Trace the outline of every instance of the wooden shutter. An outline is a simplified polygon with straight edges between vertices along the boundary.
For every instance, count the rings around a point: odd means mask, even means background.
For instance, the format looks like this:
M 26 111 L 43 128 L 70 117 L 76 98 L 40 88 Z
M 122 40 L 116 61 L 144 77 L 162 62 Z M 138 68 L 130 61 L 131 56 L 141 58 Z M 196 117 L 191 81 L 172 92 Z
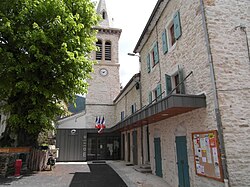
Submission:
M 157 64 L 159 61 L 158 46 L 158 43 L 155 43 L 154 48 L 154 64 Z
M 184 78 L 183 75 L 183 69 L 181 69 L 178 65 L 179 82 L 183 81 Z M 182 82 L 180 86 L 180 92 L 181 94 L 185 94 L 185 86 L 184 82 Z
M 164 54 L 168 52 L 168 48 L 167 39 L 166 31 L 164 28 L 164 32 L 162 34 L 162 38 L 163 52 Z
M 166 74 L 165 76 L 166 82 L 166 94 L 169 95 L 172 90 L 172 87 L 171 76 L 170 76 Z
M 149 53 L 147 56 L 147 72 L 150 73 L 151 69 L 150 55 Z
M 179 39 L 179 38 L 181 35 L 182 34 L 181 29 L 180 18 L 180 14 L 178 10 L 174 15 L 173 21 L 174 23 L 174 35 L 176 40 Z

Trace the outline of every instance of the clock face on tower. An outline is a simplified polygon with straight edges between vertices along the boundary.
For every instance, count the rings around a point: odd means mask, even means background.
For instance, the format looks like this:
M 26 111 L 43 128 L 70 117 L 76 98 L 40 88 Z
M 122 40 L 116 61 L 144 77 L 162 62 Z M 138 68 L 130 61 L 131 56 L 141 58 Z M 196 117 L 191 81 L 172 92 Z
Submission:
M 108 70 L 104 68 L 102 68 L 102 70 L 101 68 L 99 72 L 101 76 L 107 76 L 108 74 Z

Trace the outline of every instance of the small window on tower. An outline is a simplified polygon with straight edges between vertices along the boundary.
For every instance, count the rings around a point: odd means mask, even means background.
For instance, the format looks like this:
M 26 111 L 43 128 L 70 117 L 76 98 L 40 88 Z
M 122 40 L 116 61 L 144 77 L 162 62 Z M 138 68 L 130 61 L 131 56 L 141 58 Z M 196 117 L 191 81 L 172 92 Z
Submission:
M 102 14 L 102 17 L 105 21 L 106 17 L 106 13 L 105 10 Z
M 96 47 L 98 48 L 96 52 L 96 60 L 102 60 L 102 41 L 100 40 L 99 39 L 96 43 Z
M 105 41 L 105 60 L 111 60 L 111 42 L 107 41 L 106 43 Z

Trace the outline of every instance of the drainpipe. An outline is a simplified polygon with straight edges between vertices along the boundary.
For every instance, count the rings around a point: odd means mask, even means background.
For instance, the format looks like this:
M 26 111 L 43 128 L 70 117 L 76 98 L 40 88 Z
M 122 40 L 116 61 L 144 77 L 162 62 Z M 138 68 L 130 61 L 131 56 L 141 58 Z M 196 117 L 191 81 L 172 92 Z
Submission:
M 223 173 L 224 177 L 224 182 L 226 187 L 230 185 L 228 173 L 226 156 L 224 139 L 223 134 L 223 129 L 222 124 L 220 111 L 219 109 L 218 94 L 216 86 L 216 83 L 214 69 L 213 60 L 210 45 L 210 43 L 208 31 L 206 20 L 204 2 L 203 4 L 203 0 L 200 0 L 201 11 L 202 15 L 202 23 L 205 35 L 205 42 L 207 47 L 208 59 L 209 64 L 210 68 L 210 74 L 212 85 L 212 89 L 214 100 L 215 111 L 216 119 L 217 126 L 219 139 L 220 145 L 221 156 Z

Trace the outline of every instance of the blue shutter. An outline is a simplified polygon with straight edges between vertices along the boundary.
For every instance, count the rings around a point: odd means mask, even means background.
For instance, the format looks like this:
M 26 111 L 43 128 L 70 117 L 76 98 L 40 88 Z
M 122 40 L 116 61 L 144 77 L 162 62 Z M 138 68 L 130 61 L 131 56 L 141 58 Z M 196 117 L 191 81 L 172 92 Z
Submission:
M 169 95 L 172 90 L 172 87 L 171 76 L 170 76 L 166 74 L 165 76 L 166 82 L 166 94 Z
M 148 95 L 149 101 L 149 105 L 152 101 L 152 92 L 150 91 Z
M 151 65 L 150 60 L 150 54 L 148 54 L 147 59 L 147 71 L 149 74 L 151 70 L 151 66 L 150 63 Z
M 155 43 L 154 48 L 154 64 L 157 64 L 159 61 L 158 46 L 158 43 Z
M 164 32 L 162 34 L 162 38 L 163 52 L 164 54 L 168 52 L 168 48 L 167 39 L 166 31 L 164 28 Z
M 181 69 L 178 65 L 179 82 L 181 82 L 184 80 L 183 73 L 183 69 Z M 181 83 L 180 88 L 180 92 L 181 94 L 185 94 L 185 86 L 184 82 L 182 83 Z
M 174 35 L 176 40 L 180 37 L 182 33 L 181 30 L 180 18 L 180 14 L 179 11 L 177 11 L 174 16 L 173 20 L 174 24 Z

